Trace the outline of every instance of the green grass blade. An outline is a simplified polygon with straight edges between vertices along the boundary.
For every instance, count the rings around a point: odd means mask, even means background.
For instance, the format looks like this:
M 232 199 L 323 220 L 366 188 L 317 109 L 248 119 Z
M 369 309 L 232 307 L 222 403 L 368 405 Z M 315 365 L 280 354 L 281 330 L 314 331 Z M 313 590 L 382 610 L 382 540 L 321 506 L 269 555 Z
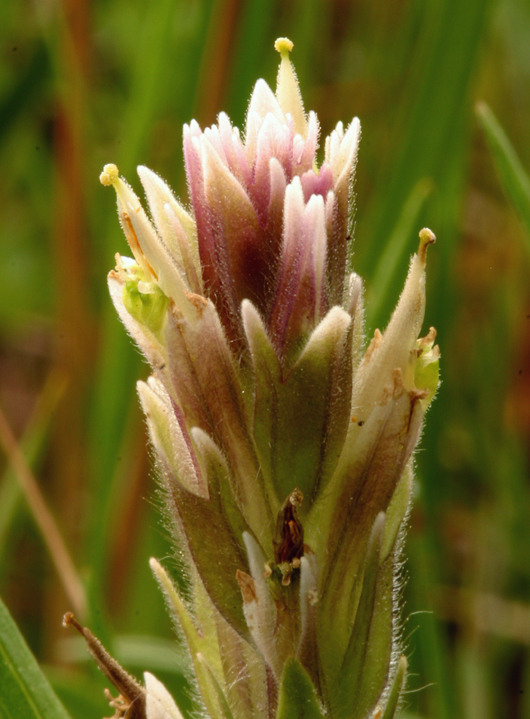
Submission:
M 64 392 L 66 380 L 62 375 L 52 372 L 38 400 L 33 414 L 19 444 L 29 466 L 33 469 L 39 463 L 47 446 L 48 432 L 57 406 Z M 0 506 L 2 510 L 0 514 L 0 561 L 4 556 L 7 550 L 7 542 L 11 525 L 16 515 L 17 509 L 22 498 L 22 492 L 13 468 L 9 465 L 0 477 Z
M 69 719 L 69 716 L 39 668 L 35 660 L 2 601 L 0 599 L 0 719 Z
M 504 191 L 513 204 L 524 224 L 527 231 L 525 234 L 526 246 L 530 252 L 530 179 L 523 167 L 514 149 L 504 131 L 492 111 L 486 103 L 480 101 L 476 108 L 477 117 L 485 133 Z
M 230 91 L 228 99 L 228 107 L 230 118 L 239 124 L 243 123 L 249 97 L 257 78 L 264 74 L 260 64 L 263 57 L 269 58 L 272 45 L 271 36 L 272 15 L 270 11 L 272 3 L 268 0 L 251 0 L 243 5 L 241 23 L 232 61 Z M 270 63 L 271 70 L 276 69 L 274 64 L 276 58 L 272 57 Z M 274 74 L 266 79 L 274 83 Z
M 437 185 L 429 217 L 436 235 L 441 231 L 442 220 L 447 223 L 447 210 L 452 184 L 462 171 L 464 156 L 459 147 L 468 123 L 469 110 L 468 97 L 469 85 L 478 61 L 480 42 L 490 3 L 483 0 L 470 0 L 465 3 L 454 0 L 418 4 L 417 24 L 421 29 L 411 57 L 411 80 L 405 91 L 405 98 L 400 105 L 395 159 L 389 182 L 387 176 L 374 193 L 371 207 L 360 222 L 359 236 L 368 230 L 372 238 L 371 242 L 358 247 L 363 262 L 357 262 L 357 271 L 370 279 L 390 228 L 400 214 L 414 185 L 423 177 L 432 177 Z M 450 240 L 446 238 L 444 246 L 446 252 L 450 251 Z M 441 220 L 436 222 L 438 213 Z

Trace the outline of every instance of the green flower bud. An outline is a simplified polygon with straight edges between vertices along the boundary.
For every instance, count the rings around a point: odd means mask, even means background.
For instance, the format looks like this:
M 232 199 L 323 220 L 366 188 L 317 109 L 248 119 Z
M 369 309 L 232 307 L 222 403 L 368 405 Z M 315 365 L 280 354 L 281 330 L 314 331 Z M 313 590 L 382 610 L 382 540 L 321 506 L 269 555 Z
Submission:
M 142 281 L 138 276 L 133 276 L 125 282 L 123 289 L 123 304 L 131 316 L 140 324 L 144 326 L 157 336 L 161 333 L 164 325 L 169 299 L 155 282 L 148 282 Z
M 439 347 L 434 345 L 436 334 L 435 328 L 431 327 L 428 334 L 423 338 L 417 339 L 417 357 L 414 382 L 417 388 L 426 390 L 428 394 L 422 401 L 422 405 L 425 410 L 428 407 L 434 397 L 439 384 L 439 368 L 440 352 Z

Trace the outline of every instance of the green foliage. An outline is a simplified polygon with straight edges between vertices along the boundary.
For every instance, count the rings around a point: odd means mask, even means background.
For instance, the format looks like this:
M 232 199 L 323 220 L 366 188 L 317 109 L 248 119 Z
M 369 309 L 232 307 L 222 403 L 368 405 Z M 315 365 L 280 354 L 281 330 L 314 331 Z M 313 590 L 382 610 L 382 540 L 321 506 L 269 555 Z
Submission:
M 487 104 L 482 102 L 477 105 L 476 113 L 486 135 L 504 190 L 522 219 L 526 229 L 525 240 L 530 251 L 530 179 L 524 169 L 514 149 L 495 116 Z
M 19 719 L 23 717 L 29 719 L 68 719 L 68 714 L 56 696 L 31 653 L 2 601 L 0 599 L 0 685 L 2 689 L 0 695 L 0 718 L 5 719 Z

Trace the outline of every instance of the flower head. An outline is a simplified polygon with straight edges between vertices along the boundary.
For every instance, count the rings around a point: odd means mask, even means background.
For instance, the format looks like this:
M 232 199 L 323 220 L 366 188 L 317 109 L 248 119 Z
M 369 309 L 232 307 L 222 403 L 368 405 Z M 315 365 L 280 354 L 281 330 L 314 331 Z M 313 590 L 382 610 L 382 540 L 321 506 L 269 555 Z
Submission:
M 276 95 L 262 79 L 257 82 L 249 104 L 244 138 L 224 113 L 219 114 L 218 123 L 203 131 L 195 121 L 184 127 L 184 150 L 193 218 L 181 207 L 165 184 L 147 168 L 139 168 L 154 224 L 150 223 L 131 189 L 119 177 L 115 166 L 106 166 L 100 180 L 105 184 L 113 184 L 117 190 L 120 219 L 137 264 L 146 276 L 145 281 L 153 280 L 181 308 L 186 291 L 212 299 L 229 340 L 243 341 L 241 302 L 248 298 L 262 316 L 279 354 L 283 357 L 292 345 L 301 343 L 332 306 L 343 303 L 348 243 L 348 195 L 356 159 L 361 127 L 356 117 L 345 133 L 341 122 L 326 140 L 324 161 L 319 169 L 316 161 L 319 127 L 315 112 L 305 113 L 296 78 L 288 54 L 293 44 L 283 38 L 275 43 L 281 58 Z
M 188 213 L 158 176 L 143 166 L 139 168 L 152 219 L 113 165 L 106 165 L 100 181 L 116 188 L 120 220 L 134 258 L 119 257 L 109 277 L 110 292 L 121 318 L 153 367 L 153 377 L 137 385 L 167 498 L 168 515 L 193 572 L 195 603 L 191 615 L 157 562 L 151 564 L 186 634 L 203 700 L 211 716 L 226 716 L 223 701 L 235 717 L 273 715 L 277 702 L 288 707 L 290 681 L 312 687 L 309 700 L 323 705 L 331 717 L 368 717 L 378 704 L 392 702 L 391 683 L 401 689 L 406 665 L 398 663 L 394 584 L 400 533 L 409 504 L 412 456 L 426 409 L 437 386 L 438 349 L 434 346 L 434 330 L 418 341 L 424 313 L 426 249 L 435 236 L 423 229 L 399 303 L 383 335 L 377 330 L 364 355 L 362 343 L 362 280 L 354 273 L 348 274 L 349 214 L 360 127 L 356 117 L 345 130 L 340 122 L 325 141 L 323 163 L 317 164 L 319 125 L 314 111 L 306 114 L 289 54 L 293 44 L 285 38 L 275 42 L 281 58 L 275 95 L 262 79 L 256 83 L 250 102 L 243 137 L 223 112 L 215 125 L 203 131 L 195 121 L 184 127 L 184 151 L 191 207 Z M 214 610 L 215 633 L 206 630 L 213 620 L 202 610 L 205 602 Z

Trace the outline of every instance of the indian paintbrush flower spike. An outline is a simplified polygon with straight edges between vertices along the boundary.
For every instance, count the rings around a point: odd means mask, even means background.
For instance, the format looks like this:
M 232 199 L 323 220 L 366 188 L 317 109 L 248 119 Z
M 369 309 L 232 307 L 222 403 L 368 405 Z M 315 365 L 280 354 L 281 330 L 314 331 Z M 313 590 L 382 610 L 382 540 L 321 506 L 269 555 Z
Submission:
M 361 131 L 356 117 L 345 130 L 340 122 L 325 141 L 323 163 L 317 164 L 319 125 L 315 112 L 306 113 L 289 55 L 293 44 L 283 37 L 274 45 L 281 55 L 276 94 L 260 79 L 251 96 L 243 136 L 223 112 L 214 126 L 204 130 L 194 121 L 184 127 L 184 152 L 191 207 L 188 211 L 159 177 L 143 166 L 138 170 L 150 210 L 150 219 L 114 165 L 106 165 L 100 180 L 116 189 L 119 218 L 134 258 L 116 256 L 116 269 L 109 274 L 110 293 L 121 319 L 151 365 L 154 375 L 137 387 L 158 463 L 167 516 L 179 551 L 189 569 L 190 599 L 184 602 L 158 561 L 150 563 L 188 644 L 200 700 L 208 716 L 238 719 L 297 716 L 360 719 L 394 716 L 407 674 L 397 626 L 398 569 L 403 529 L 410 502 L 413 454 L 425 412 L 437 388 L 439 354 L 433 330 L 418 340 L 424 314 L 426 253 L 435 236 L 424 228 L 401 297 L 384 334 L 377 331 L 364 352 L 362 282 L 349 268 L 352 183 Z M 146 681 L 148 719 L 179 716 L 177 708 L 156 679 Z

